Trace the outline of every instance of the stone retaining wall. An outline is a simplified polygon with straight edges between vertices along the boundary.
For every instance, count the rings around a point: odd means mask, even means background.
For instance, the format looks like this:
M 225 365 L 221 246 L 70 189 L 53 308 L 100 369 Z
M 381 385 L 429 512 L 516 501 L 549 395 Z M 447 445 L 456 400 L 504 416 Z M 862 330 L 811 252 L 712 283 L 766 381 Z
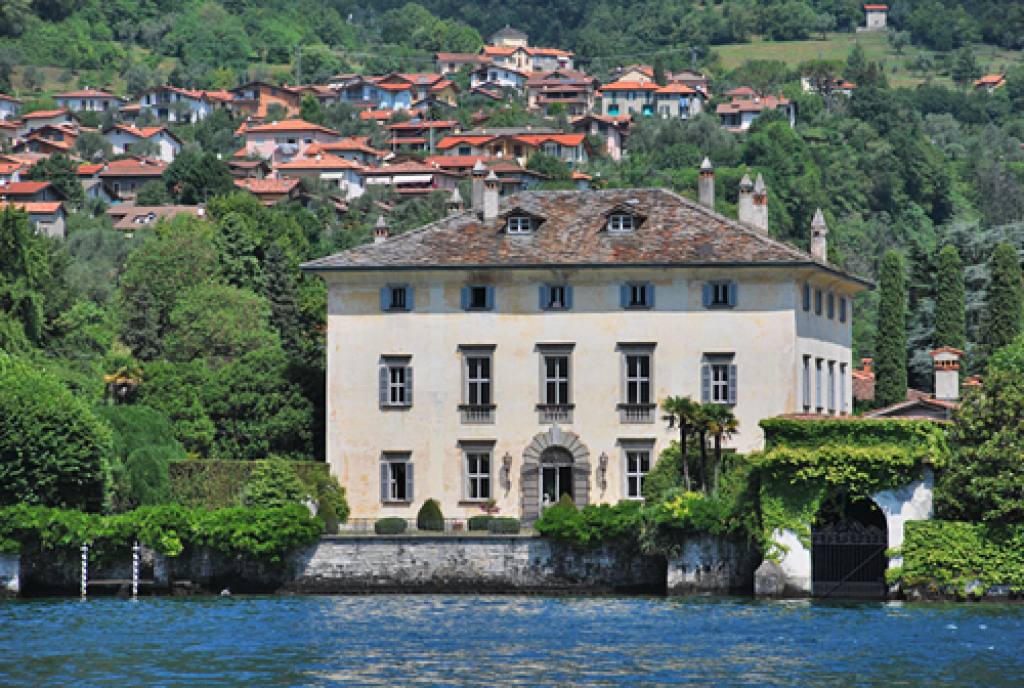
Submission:
M 0 553 L 0 598 L 16 596 L 20 593 L 20 555 L 16 554 L 8 554 Z

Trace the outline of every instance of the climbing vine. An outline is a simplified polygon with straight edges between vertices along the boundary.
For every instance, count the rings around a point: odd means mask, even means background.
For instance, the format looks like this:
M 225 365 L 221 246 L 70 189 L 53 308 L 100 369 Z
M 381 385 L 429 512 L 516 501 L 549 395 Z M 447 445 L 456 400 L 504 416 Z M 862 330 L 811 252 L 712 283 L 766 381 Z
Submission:
M 904 586 L 924 585 L 957 594 L 983 590 L 993 585 L 1008 585 L 1016 592 L 1024 591 L 1024 524 L 995 524 L 943 521 L 915 521 L 906 523 L 903 545 L 899 553 L 903 559 L 902 567 L 890 572 L 891 583 L 897 581 Z

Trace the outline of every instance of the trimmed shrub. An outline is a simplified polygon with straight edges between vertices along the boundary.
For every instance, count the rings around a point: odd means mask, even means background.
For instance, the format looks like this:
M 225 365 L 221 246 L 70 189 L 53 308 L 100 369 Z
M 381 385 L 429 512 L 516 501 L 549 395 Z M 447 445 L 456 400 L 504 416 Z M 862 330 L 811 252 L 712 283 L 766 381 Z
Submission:
M 387 535 L 400 534 L 405 532 L 407 527 L 407 523 L 405 519 L 396 517 L 386 517 L 376 521 L 374 525 L 374 530 L 377 535 Z
M 433 499 L 428 499 L 424 503 L 418 513 L 416 521 L 418 530 L 427 531 L 444 531 L 444 518 L 439 503 Z
M 251 507 L 279 507 L 295 503 L 301 503 L 309 496 L 309 492 L 298 476 L 290 462 L 279 459 L 272 459 L 260 463 L 254 470 L 243 491 L 243 505 Z
M 488 514 L 473 516 L 468 519 L 468 530 L 473 531 L 484 531 L 488 530 L 488 525 L 495 517 Z
M 520 523 L 519 519 L 511 517 L 497 517 L 491 519 L 487 525 L 487 530 L 493 534 L 518 534 L 520 531 Z

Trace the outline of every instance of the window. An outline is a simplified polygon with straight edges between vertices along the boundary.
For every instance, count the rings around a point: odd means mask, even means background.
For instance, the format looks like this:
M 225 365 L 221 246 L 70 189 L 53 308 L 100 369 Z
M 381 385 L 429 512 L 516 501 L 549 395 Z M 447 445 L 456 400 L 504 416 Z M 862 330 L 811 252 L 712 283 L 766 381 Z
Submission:
M 491 484 L 492 452 L 491 447 L 477 443 L 468 443 L 463 446 L 465 483 L 464 484 L 464 499 L 468 501 L 484 501 L 491 498 Z
M 568 285 L 540 285 L 540 308 L 543 310 L 567 310 L 572 308 L 572 287 Z
M 463 402 L 460 406 L 463 423 L 494 423 L 493 384 L 493 358 L 494 346 L 488 345 L 460 347 L 463 360 Z
M 845 323 L 847 320 L 847 299 L 843 296 L 839 296 L 839 319 L 841 323 Z
M 809 412 L 812 405 L 811 390 L 811 356 L 803 356 L 802 394 L 804 412 Z
M 380 469 L 381 485 L 381 502 L 386 503 L 407 503 L 413 501 L 413 465 L 411 461 L 411 455 L 407 452 L 385 452 L 383 456 Z
M 458 154 L 464 156 L 471 155 L 471 148 L 468 146 L 461 146 L 458 150 Z
M 652 446 L 648 443 L 644 444 L 633 442 L 623 444 L 625 488 L 625 498 L 630 499 L 643 499 L 643 488 L 646 477 L 651 468 Z
M 811 286 L 807 283 L 803 283 L 803 290 L 802 307 L 804 312 L 809 312 L 811 305 Z
M 532 220 L 531 216 L 513 215 L 507 218 L 506 230 L 509 235 L 520 235 L 532 233 Z
M 634 216 L 624 213 L 615 213 L 608 216 L 607 226 L 608 232 L 619 233 L 626 233 L 631 232 L 635 229 Z
M 608 114 L 612 116 L 617 116 L 619 113 L 619 105 L 616 103 L 612 103 L 608 105 Z
M 821 316 L 823 311 L 823 292 L 819 289 L 815 289 L 815 314 Z
M 815 360 L 815 383 L 816 387 L 815 394 L 815 406 L 818 413 L 820 413 L 823 409 L 823 359 L 819 358 Z
M 391 285 L 382 288 L 380 293 L 381 297 L 381 310 L 386 312 L 389 311 L 411 311 L 413 308 L 413 289 L 407 285 Z
M 629 309 L 654 308 L 654 285 L 648 283 L 634 282 L 626 283 L 621 286 L 620 297 L 621 307 Z
M 544 403 L 550 405 L 565 405 L 569 403 L 569 356 L 560 354 L 544 355 Z
M 652 375 L 654 344 L 620 344 L 619 347 L 622 352 L 622 390 L 622 401 L 619 405 L 620 421 L 626 423 L 653 423 L 655 405 L 652 401 Z
M 846 394 L 847 363 L 840 363 L 839 368 L 839 398 L 838 402 L 839 406 L 839 412 L 844 415 L 847 411 Z
M 705 308 L 730 308 L 735 307 L 737 299 L 737 284 L 733 281 L 712 281 L 704 284 L 703 289 L 703 304 Z
M 461 297 L 463 310 L 492 310 L 494 306 L 494 288 L 490 286 L 478 286 L 463 286 Z
M 827 296 L 827 316 L 830 320 L 835 318 L 835 299 L 834 294 L 830 292 Z
M 555 344 L 553 345 L 538 345 L 541 366 L 540 375 L 540 402 L 538 406 L 541 422 L 571 422 L 572 399 L 571 394 L 571 355 L 573 344 Z
M 401 407 L 408 407 L 412 405 L 413 395 L 413 377 L 410 356 L 387 356 L 382 358 L 379 370 L 379 403 L 382 408 Z
M 827 409 L 830 414 L 834 413 L 836 409 L 836 404 L 835 393 L 836 389 L 835 382 L 835 361 L 828 361 L 828 368 Z
M 732 354 L 710 354 L 705 356 L 701 369 L 701 397 L 702 403 L 711 403 L 732 405 L 736 404 L 737 392 L 737 367 L 733 362 L 734 358 Z

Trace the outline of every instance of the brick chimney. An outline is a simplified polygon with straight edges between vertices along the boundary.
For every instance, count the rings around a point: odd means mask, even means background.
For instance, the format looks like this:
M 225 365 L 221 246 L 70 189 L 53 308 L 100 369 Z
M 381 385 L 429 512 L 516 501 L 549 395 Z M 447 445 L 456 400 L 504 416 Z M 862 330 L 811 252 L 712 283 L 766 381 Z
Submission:
M 498 217 L 499 201 L 499 179 L 492 169 L 484 181 L 482 218 L 486 223 L 494 220 Z
M 958 401 L 960 397 L 959 378 L 960 362 L 964 351 L 950 347 L 941 347 L 929 352 L 933 359 L 935 380 L 934 387 L 934 395 L 937 400 L 946 401 Z
M 698 197 L 700 204 L 713 210 L 715 206 L 715 179 L 714 168 L 706 155 L 699 169 L 698 192 Z
M 823 215 L 822 211 L 819 207 L 812 218 L 811 229 L 810 252 L 815 261 L 822 263 L 827 263 L 827 241 L 828 227 Z
M 374 228 L 374 244 L 384 243 L 389 237 L 389 229 L 383 215 L 379 215 Z
M 484 181 L 487 175 L 488 169 L 483 164 L 481 160 L 477 160 L 471 171 L 471 206 L 474 211 L 481 212 L 483 208 L 484 188 Z

